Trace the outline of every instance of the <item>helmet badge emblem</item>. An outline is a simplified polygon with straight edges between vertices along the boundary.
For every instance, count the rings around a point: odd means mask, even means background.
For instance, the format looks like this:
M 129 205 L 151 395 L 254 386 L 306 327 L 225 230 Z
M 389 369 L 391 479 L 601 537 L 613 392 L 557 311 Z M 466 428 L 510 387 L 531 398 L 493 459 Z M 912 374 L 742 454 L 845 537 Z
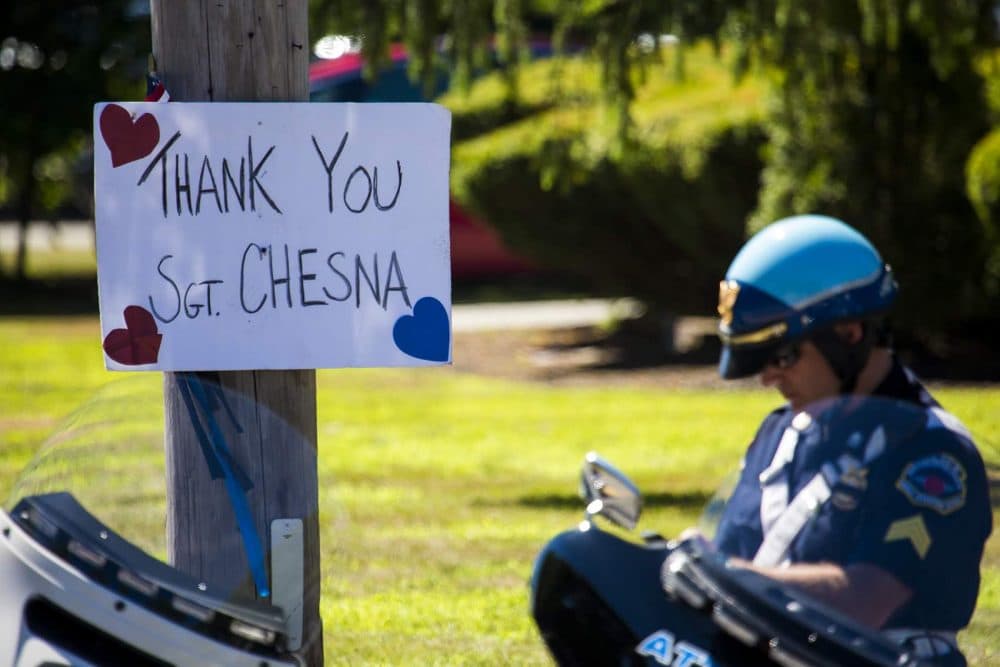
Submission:
M 719 286 L 719 298 L 717 310 L 721 318 L 721 323 L 728 326 L 732 322 L 733 316 L 733 310 L 740 288 L 739 284 L 733 280 L 722 280 Z

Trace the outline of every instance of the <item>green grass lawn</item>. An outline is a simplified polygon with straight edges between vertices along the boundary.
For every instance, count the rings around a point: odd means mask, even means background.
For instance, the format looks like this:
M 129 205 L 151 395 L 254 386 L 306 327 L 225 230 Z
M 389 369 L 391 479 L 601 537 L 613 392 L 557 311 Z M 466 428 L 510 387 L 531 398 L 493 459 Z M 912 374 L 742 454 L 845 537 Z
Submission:
M 586 452 L 594 448 L 629 473 L 649 497 L 642 526 L 670 535 L 697 521 L 700 508 L 735 463 L 762 416 L 777 401 L 766 391 L 685 392 L 650 389 L 573 389 L 500 381 L 447 369 L 339 370 L 318 372 L 318 416 L 323 615 L 327 664 L 481 665 L 549 663 L 527 612 L 527 583 L 534 556 L 548 537 L 577 523 L 582 513 L 575 496 L 578 466 Z M 70 483 L 85 504 L 100 503 L 100 516 L 154 554 L 164 555 L 160 374 L 112 374 L 103 370 L 96 317 L 0 318 L 0 492 L 5 497 Z M 980 609 L 962 641 L 973 664 L 989 664 L 1000 656 L 1000 539 L 988 544 Z M 1000 464 L 1000 388 L 942 388 L 936 393 L 988 446 L 985 455 Z M 70 433 L 40 445 L 80 405 L 107 383 L 100 409 L 75 415 Z M 15 488 L 18 473 L 38 454 L 34 472 Z

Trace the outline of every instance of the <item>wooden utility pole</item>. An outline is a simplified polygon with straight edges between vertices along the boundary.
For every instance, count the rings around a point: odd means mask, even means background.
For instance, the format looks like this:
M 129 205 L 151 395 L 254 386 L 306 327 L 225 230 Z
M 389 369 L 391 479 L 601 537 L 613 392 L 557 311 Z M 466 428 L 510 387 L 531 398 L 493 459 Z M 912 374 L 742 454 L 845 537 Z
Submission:
M 173 101 L 245 102 L 250 101 L 304 101 L 308 99 L 307 1 L 301 0 L 151 0 L 153 56 L 159 73 Z M 323 664 L 322 629 L 319 614 L 319 546 L 316 438 L 315 370 L 247 371 L 200 374 L 247 398 L 231 406 L 235 414 L 217 419 L 234 460 L 253 485 L 246 494 L 263 547 L 268 548 L 271 520 L 291 518 L 304 521 L 304 591 L 301 653 L 310 667 Z M 244 545 L 238 537 L 235 513 L 222 480 L 212 479 L 179 387 L 180 374 L 165 373 L 164 387 L 167 483 L 167 548 L 171 564 L 215 587 L 256 595 Z

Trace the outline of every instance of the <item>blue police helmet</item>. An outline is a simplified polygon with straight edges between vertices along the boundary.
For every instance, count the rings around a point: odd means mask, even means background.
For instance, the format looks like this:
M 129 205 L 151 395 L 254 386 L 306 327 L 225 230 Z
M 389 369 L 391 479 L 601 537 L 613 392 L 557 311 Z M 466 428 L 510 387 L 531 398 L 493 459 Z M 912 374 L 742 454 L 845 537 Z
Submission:
M 897 288 L 890 269 L 870 242 L 856 230 L 839 220 L 821 215 L 800 215 L 779 220 L 764 228 L 748 241 L 733 260 L 720 287 L 718 311 L 720 315 L 719 333 L 723 346 L 719 369 L 720 375 L 727 379 L 745 377 L 760 372 L 777 349 L 790 342 L 807 338 L 839 321 L 873 317 L 886 311 L 894 300 Z

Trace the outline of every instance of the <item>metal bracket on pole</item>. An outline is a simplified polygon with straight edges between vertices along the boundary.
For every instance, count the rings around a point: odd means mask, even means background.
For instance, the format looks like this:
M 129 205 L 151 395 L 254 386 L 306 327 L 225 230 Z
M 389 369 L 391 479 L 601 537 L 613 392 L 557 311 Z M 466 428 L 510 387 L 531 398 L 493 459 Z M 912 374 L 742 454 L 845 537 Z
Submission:
M 304 553 L 303 524 L 302 519 L 276 519 L 271 522 L 271 602 L 282 609 L 285 619 L 290 650 L 294 651 L 301 648 L 303 636 Z

